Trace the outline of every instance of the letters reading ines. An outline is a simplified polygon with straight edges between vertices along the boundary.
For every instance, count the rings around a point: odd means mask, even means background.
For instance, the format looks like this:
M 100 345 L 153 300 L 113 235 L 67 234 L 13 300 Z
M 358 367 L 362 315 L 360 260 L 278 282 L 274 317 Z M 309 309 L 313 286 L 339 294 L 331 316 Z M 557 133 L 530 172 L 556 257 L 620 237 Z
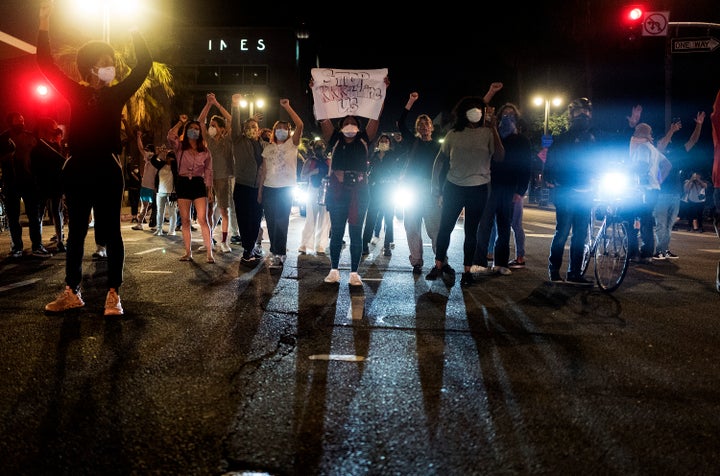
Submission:
M 261 38 L 255 41 L 254 46 L 250 40 L 246 38 L 242 38 L 232 42 L 234 43 L 232 45 L 241 51 L 249 51 L 252 47 L 257 51 L 263 51 L 266 49 L 265 40 Z M 211 39 L 208 42 L 208 51 L 223 51 L 228 50 L 232 47 L 223 39 L 219 39 L 215 40 Z

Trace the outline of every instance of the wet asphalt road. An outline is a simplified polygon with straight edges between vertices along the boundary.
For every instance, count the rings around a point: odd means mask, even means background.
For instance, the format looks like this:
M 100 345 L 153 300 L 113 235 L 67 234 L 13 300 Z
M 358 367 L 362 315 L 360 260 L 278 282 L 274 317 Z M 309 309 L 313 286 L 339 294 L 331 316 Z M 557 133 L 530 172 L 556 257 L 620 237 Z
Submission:
M 105 263 L 91 260 L 93 238 L 89 235 L 83 287 L 86 307 L 63 315 L 45 315 L 43 306 L 63 288 L 64 256 L 0 260 L 0 475 L 207 475 L 259 473 L 277 475 L 658 474 L 716 474 L 720 433 L 718 294 L 713 287 L 720 242 L 714 233 L 673 232 L 673 249 L 681 259 L 631 267 L 622 287 L 612 294 L 547 283 L 546 263 L 554 217 L 551 211 L 528 206 L 525 217 L 529 266 L 508 276 L 489 276 L 469 288 L 412 275 L 401 221 L 397 221 L 393 257 L 371 255 L 362 263 L 363 291 L 352 293 L 347 284 L 349 254 L 343 250 L 340 286 L 322 283 L 329 267 L 329 258 L 295 253 L 303 217 L 292 217 L 288 258 L 283 270 L 239 268 L 240 247 L 229 254 L 216 254 L 216 265 L 206 264 L 198 251 L 194 263 L 181 263 L 181 237 L 156 237 L 123 224 L 126 252 L 125 282 L 120 292 L 126 313 L 122 318 L 103 318 Z M 452 236 L 450 263 L 460 270 L 462 230 L 459 226 Z M 9 250 L 7 231 L 0 234 L 0 250 Z

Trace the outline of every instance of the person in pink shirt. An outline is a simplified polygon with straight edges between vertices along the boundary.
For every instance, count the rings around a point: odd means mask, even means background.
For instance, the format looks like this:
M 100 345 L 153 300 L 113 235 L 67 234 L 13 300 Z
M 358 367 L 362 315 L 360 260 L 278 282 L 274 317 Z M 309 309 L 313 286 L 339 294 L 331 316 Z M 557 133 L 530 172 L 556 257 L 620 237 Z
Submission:
M 185 252 L 180 261 L 193 261 L 191 246 L 191 222 L 190 213 L 191 205 L 195 207 L 207 255 L 207 263 L 214 263 L 212 240 L 207 214 L 208 204 L 213 196 L 213 180 L 212 157 L 203 137 L 202 126 L 198 120 L 188 120 L 188 116 L 183 114 L 175 125 L 168 132 L 168 140 L 175 153 L 178 163 L 178 177 L 175 186 L 180 214 Z

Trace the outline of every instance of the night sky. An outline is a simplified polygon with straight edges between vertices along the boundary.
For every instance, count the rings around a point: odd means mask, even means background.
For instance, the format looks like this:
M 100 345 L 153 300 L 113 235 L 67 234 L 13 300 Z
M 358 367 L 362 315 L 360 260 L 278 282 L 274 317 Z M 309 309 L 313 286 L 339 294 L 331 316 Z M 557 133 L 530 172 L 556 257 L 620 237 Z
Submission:
M 657 128 L 664 129 L 663 119 L 666 82 L 665 38 L 642 38 L 629 43 L 619 25 L 619 13 L 626 2 L 615 0 L 549 0 L 521 6 L 520 2 L 465 2 L 437 3 L 428 8 L 406 2 L 395 6 L 385 2 L 343 4 L 297 2 L 292 5 L 232 2 L 225 0 L 147 0 L 153 11 L 138 25 L 150 40 L 167 36 L 164 24 L 203 26 L 286 26 L 306 28 L 310 33 L 309 43 L 316 49 L 321 67 L 360 68 L 388 68 L 391 85 L 386 102 L 386 111 L 398 111 L 405 103 L 410 92 L 416 89 L 421 95 L 414 109 L 434 115 L 447 110 L 463 95 L 484 95 L 491 81 L 502 81 L 506 86 L 492 101 L 499 105 L 506 101 L 516 102 L 529 113 L 535 113 L 529 101 L 537 91 L 558 91 L 569 97 L 590 96 L 595 104 L 598 120 L 622 120 L 634 104 L 644 104 L 647 119 Z M 689 120 L 701 108 L 708 112 L 720 83 L 720 53 L 719 49 L 711 53 L 672 55 L 671 91 L 673 115 Z M 0 3 L 0 29 L 34 44 L 37 25 L 37 3 L 24 0 L 6 0 Z M 670 21 L 720 22 L 720 10 L 716 0 L 646 2 L 652 10 L 670 10 Z M 99 25 L 67 15 L 56 19 L 70 25 L 61 32 L 71 38 L 94 33 Z M 674 31 L 671 36 L 720 36 L 719 29 L 701 30 Z M 58 11 L 71 0 L 57 0 Z
M 561 91 L 569 97 L 590 96 L 607 122 L 624 118 L 634 104 L 644 104 L 648 120 L 663 128 L 666 79 L 665 38 L 640 38 L 630 43 L 620 25 L 619 13 L 628 2 L 613 0 L 558 1 L 550 0 L 522 6 L 517 2 L 479 3 L 439 3 L 427 8 L 405 3 L 392 12 L 378 7 L 377 3 L 353 4 L 353 10 L 335 4 L 285 7 L 272 13 L 227 15 L 227 2 L 208 0 L 192 19 L 207 25 L 230 26 L 234 24 L 304 26 L 312 33 L 309 40 L 317 47 L 321 66 L 348 68 L 388 68 L 391 83 L 386 104 L 387 109 L 402 108 L 410 91 L 417 90 L 421 98 L 415 107 L 431 114 L 449 109 L 462 95 L 484 95 L 491 81 L 501 81 L 506 85 L 493 102 L 513 101 L 528 110 L 529 100 L 536 91 L 547 90 Z M 720 83 L 720 52 L 673 55 L 674 65 L 671 80 L 674 114 L 688 118 L 702 108 L 708 112 Z M 720 22 L 720 9 L 715 0 L 687 1 L 645 2 L 648 10 L 670 10 L 670 21 Z M 684 30 L 673 31 L 672 36 L 720 36 L 720 30 Z

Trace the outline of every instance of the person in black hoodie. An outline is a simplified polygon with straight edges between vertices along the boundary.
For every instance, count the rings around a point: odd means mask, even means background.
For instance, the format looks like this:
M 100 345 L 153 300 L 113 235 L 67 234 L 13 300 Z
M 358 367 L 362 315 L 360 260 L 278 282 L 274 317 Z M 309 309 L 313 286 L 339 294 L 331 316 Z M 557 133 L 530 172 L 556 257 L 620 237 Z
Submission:
M 500 162 L 494 161 L 491 166 L 491 190 L 477 232 L 477 244 L 473 260 L 477 268 L 471 266 L 471 271 L 481 274 L 495 274 L 507 275 L 511 274 L 509 262 L 511 227 L 516 201 L 521 204 L 530 180 L 532 159 L 532 149 L 530 141 L 521 131 L 520 126 L 521 115 L 518 107 L 511 103 L 507 103 L 499 108 L 499 120 L 498 131 L 505 149 L 505 159 Z M 494 266 L 490 269 L 487 257 L 494 223 L 498 232 L 494 244 Z M 522 251 L 517 254 L 524 264 L 524 236 L 521 235 Z M 460 284 L 472 284 L 473 279 L 469 280 Z M 516 235 L 520 235 L 522 230 L 516 230 Z M 522 206 L 519 213 L 522 217 Z
M 69 227 L 66 260 L 66 287 L 57 299 L 47 304 L 45 310 L 51 312 L 60 312 L 84 306 L 80 291 L 84 246 L 91 208 L 95 213 L 95 228 L 106 240 L 108 260 L 108 289 L 104 312 L 106 316 L 124 314 L 118 292 L 123 281 L 124 251 L 120 222 L 124 183 L 122 165 L 120 161 L 122 112 L 125 105 L 145 80 L 152 66 L 152 59 L 144 39 L 137 31 L 132 33 L 136 64 L 124 79 L 116 81 L 115 51 L 109 44 L 98 41 L 88 42 L 78 50 L 76 62 L 81 79 L 80 83 L 66 74 L 54 63 L 49 38 L 49 28 L 53 2 L 42 0 L 39 13 L 39 28 L 36 59 L 39 68 L 60 94 L 66 98 L 71 108 L 71 119 L 68 129 L 69 158 L 63 171 L 62 181 L 69 212 Z
M 58 137 L 62 137 L 62 131 L 54 119 L 47 117 L 39 118 L 36 128 L 37 143 L 30 153 L 30 161 L 31 171 L 35 181 L 38 199 L 38 215 L 41 220 L 46 208 L 49 204 L 49 212 L 52 219 L 56 234 L 56 244 L 58 252 L 65 252 L 63 225 L 63 192 L 59 182 L 66 158 L 61 152 L 61 143 L 57 142 Z
M 23 257 L 22 225 L 20 221 L 21 213 L 21 199 L 24 204 L 26 214 L 29 224 L 29 234 L 32 245 L 33 256 L 46 257 L 52 256 L 42 245 L 42 221 L 38 211 L 38 202 L 37 191 L 31 171 L 30 160 L 30 153 L 37 143 L 35 135 L 26 129 L 23 115 L 18 112 L 10 112 L 6 118 L 8 129 L 0 134 L 0 141 L 3 151 L 9 152 L 2 155 L 2 178 L 5 197 L 7 217 L 11 236 L 12 248 L 9 256 L 16 258 Z
M 593 195 L 593 181 L 598 167 L 597 154 L 599 146 L 595 133 L 591 128 L 592 112 L 592 102 L 584 97 L 573 100 L 568 107 L 569 130 L 559 135 L 548 152 L 545 168 L 545 177 L 548 187 L 553 189 L 556 218 L 556 227 L 551 244 L 548 265 L 550 281 L 554 283 L 564 283 L 560 273 L 566 243 L 572 232 L 567 275 L 567 283 L 580 286 L 593 286 L 593 282 L 582 276 L 580 270 L 588 228 Z

